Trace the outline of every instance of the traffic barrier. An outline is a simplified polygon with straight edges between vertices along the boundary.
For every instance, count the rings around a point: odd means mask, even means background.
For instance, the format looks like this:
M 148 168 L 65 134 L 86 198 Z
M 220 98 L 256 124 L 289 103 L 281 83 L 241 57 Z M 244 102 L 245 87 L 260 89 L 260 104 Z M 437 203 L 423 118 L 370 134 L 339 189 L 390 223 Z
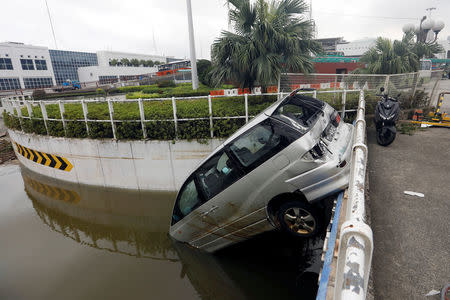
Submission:
M 16 145 L 17 151 L 20 154 L 24 157 L 36 163 L 52 168 L 64 171 L 70 172 L 73 167 L 69 160 L 63 157 L 38 151 L 21 145 L 13 141 L 14 144 Z

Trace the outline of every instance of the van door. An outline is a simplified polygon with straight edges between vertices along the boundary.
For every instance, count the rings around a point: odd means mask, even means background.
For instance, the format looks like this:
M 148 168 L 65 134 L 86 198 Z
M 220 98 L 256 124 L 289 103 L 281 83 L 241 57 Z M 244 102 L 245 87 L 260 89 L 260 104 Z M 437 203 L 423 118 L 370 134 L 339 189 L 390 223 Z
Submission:
M 174 209 L 170 234 L 178 240 L 186 242 L 195 246 L 200 247 L 204 244 L 221 237 L 214 233 L 238 212 L 233 201 L 240 201 L 244 197 L 247 190 L 251 190 L 248 180 L 243 177 L 244 173 L 225 151 L 221 150 L 210 158 L 197 169 L 184 184 L 178 195 Z

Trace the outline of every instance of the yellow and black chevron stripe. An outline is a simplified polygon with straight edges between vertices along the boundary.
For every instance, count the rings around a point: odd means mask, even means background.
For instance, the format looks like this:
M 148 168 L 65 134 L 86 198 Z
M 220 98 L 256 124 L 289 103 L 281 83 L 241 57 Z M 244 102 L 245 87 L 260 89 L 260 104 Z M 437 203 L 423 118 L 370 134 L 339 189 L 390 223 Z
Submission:
M 24 181 L 26 186 L 31 188 L 37 192 L 43 195 L 50 197 L 50 198 L 66 202 L 74 204 L 78 203 L 80 201 L 80 197 L 78 193 L 74 191 L 61 188 L 46 184 L 32 179 L 27 176 L 23 176 Z
M 53 168 L 69 172 L 72 170 L 73 166 L 66 158 L 55 155 L 37 151 L 26 147 L 14 142 L 17 148 L 17 152 L 26 158 L 36 163 Z

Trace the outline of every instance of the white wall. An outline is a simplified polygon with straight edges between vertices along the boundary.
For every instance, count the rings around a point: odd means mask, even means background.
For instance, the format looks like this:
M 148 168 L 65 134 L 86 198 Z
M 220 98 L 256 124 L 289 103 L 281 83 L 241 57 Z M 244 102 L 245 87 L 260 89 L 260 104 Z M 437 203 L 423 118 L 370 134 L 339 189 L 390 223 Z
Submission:
M 70 172 L 63 171 L 38 164 L 20 155 L 14 144 L 13 146 L 20 163 L 27 168 L 40 174 L 66 181 L 98 186 L 146 190 L 156 190 L 175 191 L 179 189 L 190 172 L 210 153 L 221 144 L 223 140 L 212 140 L 207 144 L 201 144 L 197 142 L 179 141 L 172 143 L 172 141 L 116 141 L 108 139 L 103 140 L 59 138 L 25 133 L 13 130 L 8 130 L 11 140 L 31 149 L 67 158 L 74 167 Z
M 0 78 L 19 78 L 20 82 L 22 88 L 25 88 L 23 78 L 26 77 L 51 77 L 54 85 L 55 84 L 55 80 L 51 61 L 49 52 L 47 47 L 43 47 L 20 44 L 21 43 L 11 43 L 8 42 L 4 43 L 0 43 L 0 58 L 10 58 L 12 62 L 13 66 L 13 70 L 0 70 Z M 34 59 L 46 60 L 47 70 L 27 70 L 23 70 L 19 59 L 32 59 L 34 64 Z
M 344 52 L 345 57 L 346 56 L 362 56 L 362 55 L 376 44 L 376 39 L 374 38 L 370 38 L 366 39 L 358 40 L 343 44 L 337 44 L 336 51 Z
M 122 76 L 141 75 L 145 74 L 156 73 L 158 68 L 154 67 L 121 67 L 115 66 L 117 67 L 109 66 L 91 66 L 87 67 L 82 67 L 78 68 L 78 74 L 80 82 L 85 82 L 98 81 L 100 76 L 118 76 L 116 77 Z
M 154 61 L 167 62 L 167 58 L 163 56 L 157 55 L 138 54 L 134 53 L 119 52 L 109 51 L 99 51 L 97 52 L 98 62 L 99 66 L 109 66 L 109 61 L 113 59 L 121 60 L 122 59 L 126 58 L 130 60 L 132 59 L 145 60 L 150 60 Z

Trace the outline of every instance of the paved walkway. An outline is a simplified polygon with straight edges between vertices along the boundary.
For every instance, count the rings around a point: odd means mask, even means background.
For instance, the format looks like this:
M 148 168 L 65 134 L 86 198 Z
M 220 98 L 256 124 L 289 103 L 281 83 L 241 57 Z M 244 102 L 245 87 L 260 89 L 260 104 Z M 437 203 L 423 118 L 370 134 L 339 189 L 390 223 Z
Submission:
M 424 297 L 431 290 L 439 290 L 450 280 L 450 128 L 429 128 L 424 131 L 418 131 L 412 136 L 399 134 L 393 144 L 387 147 L 383 147 L 376 144 L 374 128 L 368 128 L 369 161 L 370 205 L 375 247 L 372 266 L 374 279 L 375 299 L 441 299 L 437 296 Z M 423 193 L 425 198 L 405 195 L 403 191 L 411 191 Z

